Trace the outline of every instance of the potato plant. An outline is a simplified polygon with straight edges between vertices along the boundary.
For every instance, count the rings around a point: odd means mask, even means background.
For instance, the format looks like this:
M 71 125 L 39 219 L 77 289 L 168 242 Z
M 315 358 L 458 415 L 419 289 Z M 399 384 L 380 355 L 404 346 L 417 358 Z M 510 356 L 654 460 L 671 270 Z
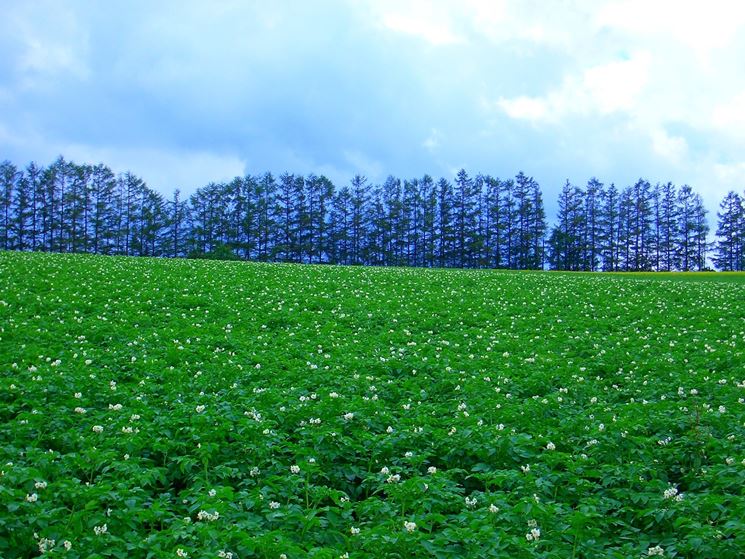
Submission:
M 744 275 L 618 275 L 339 267 L 15 253 L 0 253 L 0 557 L 130 558 L 268 558 L 497 557 L 538 558 L 745 557 L 745 281 Z

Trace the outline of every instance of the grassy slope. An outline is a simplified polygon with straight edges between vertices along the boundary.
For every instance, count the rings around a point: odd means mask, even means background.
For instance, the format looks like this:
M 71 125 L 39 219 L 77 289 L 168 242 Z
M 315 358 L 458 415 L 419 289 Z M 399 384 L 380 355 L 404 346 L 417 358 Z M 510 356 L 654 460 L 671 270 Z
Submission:
M 241 556 L 290 557 L 474 556 L 500 553 L 515 557 L 637 556 L 660 544 L 670 556 L 744 556 L 745 470 L 743 391 L 745 276 L 716 274 L 653 276 L 327 267 L 0 253 L 0 462 L 13 462 L 0 480 L 0 556 L 27 556 L 37 549 L 32 534 L 73 542 L 72 556 L 174 556 L 179 547 L 200 558 L 228 549 Z M 541 527 L 540 542 L 526 540 L 529 520 Z M 685 493 L 682 502 L 663 498 L 670 485 Z M 199 510 L 221 513 L 218 521 L 199 521 Z M 92 528 L 107 523 L 107 534 L 96 537 Z M 417 522 L 415 532 L 405 532 L 403 521 Z M 402 477 L 391 484 L 383 467 Z

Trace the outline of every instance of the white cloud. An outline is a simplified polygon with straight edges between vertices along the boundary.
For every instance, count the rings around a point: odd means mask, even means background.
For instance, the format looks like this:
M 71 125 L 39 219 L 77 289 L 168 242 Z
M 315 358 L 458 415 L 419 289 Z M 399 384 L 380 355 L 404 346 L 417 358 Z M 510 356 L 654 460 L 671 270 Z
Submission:
M 433 45 L 449 45 L 462 42 L 463 38 L 457 34 L 453 28 L 456 19 L 451 11 L 452 5 L 440 2 L 429 2 L 417 0 L 409 2 L 397 2 L 377 1 L 371 2 L 370 7 L 373 13 L 373 17 L 378 19 L 384 28 L 388 30 L 419 38 Z
M 552 104 L 548 98 L 541 98 L 522 96 L 509 99 L 501 96 L 496 103 L 508 116 L 514 119 L 533 121 L 538 121 L 547 119 L 551 116 L 549 113 L 549 106 Z
M 674 163 L 681 163 L 688 153 L 688 145 L 686 140 L 682 137 L 669 135 L 664 129 L 656 129 L 651 131 L 652 146 L 655 153 Z
M 738 94 L 728 100 L 718 104 L 713 108 L 711 116 L 711 121 L 714 126 L 721 131 L 734 136 L 745 137 L 745 90 Z
M 635 57 L 628 60 L 616 61 L 588 69 L 584 74 L 582 82 L 582 87 L 599 111 L 604 114 L 616 111 L 633 109 L 635 104 L 648 81 L 651 62 L 651 55 L 646 52 L 641 52 Z
M 577 115 L 598 114 L 603 115 L 615 112 L 632 112 L 648 81 L 651 58 L 648 52 L 640 52 L 630 59 L 615 61 L 587 69 L 578 77 L 570 75 L 565 77 L 561 86 L 543 96 L 534 97 L 520 96 L 513 98 L 499 98 L 495 104 L 512 118 L 533 121 L 557 122 L 567 117 Z
M 713 50 L 723 48 L 729 45 L 745 24 L 745 5 L 739 0 L 711 0 L 707 2 L 696 0 L 621 0 L 600 5 L 594 19 L 597 26 L 625 32 L 629 34 L 672 40 L 693 50 L 698 56 L 705 57 Z

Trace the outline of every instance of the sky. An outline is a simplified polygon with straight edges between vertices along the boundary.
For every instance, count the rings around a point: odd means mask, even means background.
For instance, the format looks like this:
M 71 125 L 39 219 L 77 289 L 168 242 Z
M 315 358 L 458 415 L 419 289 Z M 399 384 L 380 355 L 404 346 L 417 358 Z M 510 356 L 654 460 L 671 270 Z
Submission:
M 0 0 L 0 158 L 22 165 L 32 160 L 45 165 L 60 155 L 78 162 L 104 162 L 118 172 L 130 170 L 166 196 L 177 187 L 187 194 L 208 183 L 266 171 L 323 174 L 342 185 L 358 172 L 377 184 L 391 174 L 403 178 L 453 176 L 459 168 L 505 178 L 523 171 L 541 183 L 549 212 L 564 181 L 583 186 L 591 176 L 622 187 L 639 179 L 690 185 L 701 194 L 713 215 L 726 192 L 745 188 L 745 3 L 740 1 L 592 0 L 499 0 L 407 1 L 401 0 L 147 1 Z

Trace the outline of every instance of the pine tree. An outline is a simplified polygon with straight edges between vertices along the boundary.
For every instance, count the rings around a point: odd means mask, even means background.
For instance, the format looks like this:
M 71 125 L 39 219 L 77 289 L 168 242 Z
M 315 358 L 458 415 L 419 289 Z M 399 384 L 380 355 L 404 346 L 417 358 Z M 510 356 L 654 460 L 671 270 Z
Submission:
M 413 180 L 404 180 L 402 207 L 404 219 L 405 251 L 405 262 L 407 266 L 421 266 L 421 230 L 423 218 L 422 209 L 423 211 L 419 180 L 415 178 Z
M 477 207 L 476 190 L 474 182 L 463 168 L 456 175 L 453 197 L 454 203 L 455 231 L 457 262 L 457 266 L 462 268 L 473 266 L 475 248 L 477 241 Z
M 619 268 L 619 233 L 618 229 L 619 223 L 619 194 L 615 185 L 611 183 L 601 196 L 601 207 L 599 220 L 600 234 L 599 240 L 601 257 L 602 263 L 600 268 L 604 271 L 617 271 Z
M 452 259 L 453 255 L 455 233 L 453 220 L 454 206 L 452 185 L 446 179 L 442 178 L 438 181 L 437 188 L 438 208 L 436 229 L 437 231 L 437 261 L 439 267 L 447 267 L 453 265 Z
M 421 243 L 422 261 L 422 265 L 426 267 L 435 267 L 436 243 L 437 201 L 437 190 L 433 179 L 428 175 L 424 175 L 419 183 L 420 187 L 420 195 L 422 206 Z
M 630 203 L 628 217 L 628 246 L 629 256 L 627 260 L 627 270 L 636 271 L 646 271 L 652 269 L 653 221 L 651 184 L 643 179 L 639 179 L 630 190 L 630 196 L 626 199 Z
M 351 232 L 351 264 L 362 264 L 365 248 L 365 238 L 367 230 L 367 181 L 366 177 L 359 175 L 355 175 L 351 182 L 350 197 L 351 223 L 350 221 Z
M 679 224 L 678 235 L 676 241 L 676 246 L 677 260 L 682 271 L 688 271 L 696 269 L 698 260 L 697 255 L 697 244 L 696 240 L 697 230 L 697 204 L 694 193 L 689 185 L 683 185 L 678 193 L 678 197 L 677 201 L 679 216 Z
M 23 174 L 19 172 L 19 176 L 13 200 L 12 214 L 13 218 L 12 226 L 14 241 L 14 249 L 23 251 L 31 249 L 33 244 L 32 238 L 33 234 L 32 226 L 33 212 L 32 200 L 33 192 L 32 179 L 27 174 Z
M 30 228 L 30 250 L 36 251 L 39 245 L 40 237 L 40 228 L 39 217 L 41 201 L 44 197 L 41 188 L 41 171 L 33 161 L 26 168 L 25 174 L 28 184 L 31 198 L 30 203 L 31 207 Z
M 171 199 L 166 205 L 166 213 L 167 233 L 168 239 L 166 246 L 165 255 L 172 257 L 180 257 L 186 254 L 185 248 L 187 233 L 186 225 L 188 208 L 187 203 L 181 199 L 180 189 L 176 189 Z
M 12 226 L 13 217 L 12 210 L 12 206 L 14 193 L 19 178 L 19 174 L 15 166 L 9 161 L 3 161 L 0 166 L 0 249 L 9 250 L 13 249 Z
M 331 221 L 330 225 L 332 238 L 330 245 L 331 247 L 331 262 L 337 264 L 348 264 L 352 263 L 351 253 L 352 255 L 350 233 L 352 217 L 351 204 L 351 193 L 349 187 L 344 186 L 335 193 L 334 199 L 332 204 Z
M 582 191 L 567 180 L 559 195 L 557 223 L 552 230 L 549 241 L 549 262 L 552 269 L 577 271 L 583 269 L 584 239 L 586 224 L 584 209 L 584 203 Z
M 589 180 L 585 189 L 584 200 L 584 217 L 582 269 L 588 271 L 595 271 L 599 268 L 601 255 L 602 221 L 602 210 L 601 206 L 604 193 L 604 185 L 594 177 Z
M 745 271 L 745 204 L 742 197 L 734 191 L 730 191 L 720 203 L 720 210 L 717 214 L 718 218 L 718 227 L 716 233 L 718 238 L 715 249 L 714 264 L 723 271 Z

